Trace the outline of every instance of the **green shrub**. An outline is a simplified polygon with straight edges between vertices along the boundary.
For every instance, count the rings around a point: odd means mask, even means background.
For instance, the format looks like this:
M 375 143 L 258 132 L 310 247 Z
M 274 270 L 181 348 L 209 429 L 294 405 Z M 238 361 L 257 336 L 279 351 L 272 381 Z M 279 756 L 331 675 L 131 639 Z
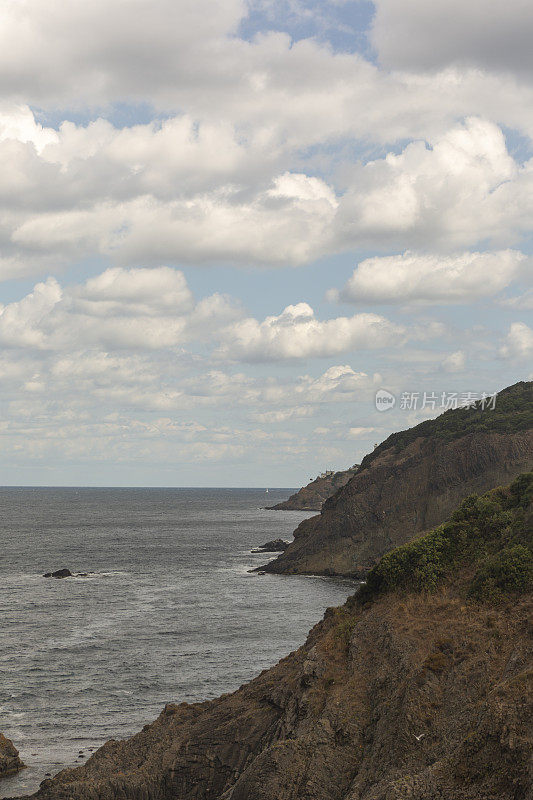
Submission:
M 516 504 L 526 508 L 533 502 L 533 482 L 529 473 L 520 475 L 509 487 L 510 494 L 515 500 Z
M 495 408 L 492 409 L 479 403 L 470 408 L 450 409 L 434 419 L 427 420 L 410 429 L 394 433 L 363 459 L 361 469 L 368 467 L 383 451 L 393 447 L 396 452 L 400 452 L 418 437 L 436 438 L 440 440 L 451 441 L 476 431 L 506 433 L 510 433 L 533 428 L 533 382 L 520 382 L 504 390 L 497 395 Z
M 472 581 L 469 594 L 476 599 L 482 600 L 499 599 L 503 592 L 522 593 L 530 589 L 533 585 L 533 553 L 524 545 L 518 544 L 503 549 L 499 552 L 487 558 L 482 564 Z
M 473 495 L 465 499 L 451 517 L 450 521 L 436 528 L 425 535 L 391 551 L 369 572 L 366 583 L 360 588 L 357 598 L 364 603 L 381 593 L 398 589 L 408 589 L 416 591 L 434 591 L 457 564 L 481 565 L 473 583 L 472 597 L 496 597 L 500 592 L 524 591 L 530 586 L 533 557 L 533 544 L 530 522 L 525 522 L 533 491 L 533 472 L 519 476 L 510 486 L 496 489 L 482 496 Z

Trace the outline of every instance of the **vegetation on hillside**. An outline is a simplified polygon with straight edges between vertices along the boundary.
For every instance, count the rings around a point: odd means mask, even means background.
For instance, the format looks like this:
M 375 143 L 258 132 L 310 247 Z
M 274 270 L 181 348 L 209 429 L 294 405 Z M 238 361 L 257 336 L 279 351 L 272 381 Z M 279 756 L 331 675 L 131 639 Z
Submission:
M 471 574 L 468 590 L 469 597 L 478 600 L 497 600 L 509 593 L 521 593 L 533 587 L 533 472 L 520 476 L 508 486 L 495 489 L 482 496 L 471 495 L 462 502 L 449 521 L 417 539 L 391 551 L 369 572 L 366 582 L 357 593 L 358 600 L 365 602 L 382 593 L 399 589 L 422 591 L 434 591 L 446 578 L 450 578 L 459 568 L 465 568 Z
M 533 382 L 520 382 L 504 390 L 497 395 L 494 409 L 490 407 L 490 403 L 478 401 L 473 407 L 450 409 L 434 419 L 427 420 L 412 428 L 392 434 L 373 451 L 364 458 L 361 465 L 362 469 L 368 467 L 378 455 L 393 446 L 398 453 L 419 437 L 433 437 L 449 441 L 477 431 L 484 432 L 512 433 L 533 428 Z

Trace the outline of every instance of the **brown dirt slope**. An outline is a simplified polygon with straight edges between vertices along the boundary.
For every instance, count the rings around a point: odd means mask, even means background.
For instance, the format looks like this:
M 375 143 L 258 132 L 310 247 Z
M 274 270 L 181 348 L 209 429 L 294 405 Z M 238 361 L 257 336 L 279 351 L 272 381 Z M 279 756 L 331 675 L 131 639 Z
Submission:
M 500 392 L 494 411 L 478 408 L 453 410 L 408 430 L 394 434 L 364 459 L 357 474 L 324 504 L 320 515 L 304 520 L 295 531 L 294 540 L 284 553 L 261 569 L 278 573 L 338 574 L 362 577 L 384 553 L 447 519 L 456 505 L 470 493 L 487 491 L 491 487 L 506 483 L 533 466 L 533 383 L 522 382 Z
M 512 487 L 466 503 L 451 523 L 399 550 L 370 576 L 369 588 L 339 609 L 331 609 L 310 634 L 305 645 L 235 693 L 204 704 L 167 706 L 158 719 L 126 742 L 109 741 L 87 763 L 44 782 L 34 800 L 433 800 L 532 800 L 531 764 L 533 718 L 531 592 L 533 566 L 531 501 L 533 476 L 526 477 Z

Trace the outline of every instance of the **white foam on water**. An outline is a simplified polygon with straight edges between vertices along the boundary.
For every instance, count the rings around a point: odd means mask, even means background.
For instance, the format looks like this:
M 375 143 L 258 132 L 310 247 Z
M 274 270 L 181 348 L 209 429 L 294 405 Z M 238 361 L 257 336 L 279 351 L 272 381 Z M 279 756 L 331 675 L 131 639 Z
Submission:
M 200 701 L 234 689 L 299 645 L 326 607 L 340 603 L 353 589 L 324 579 L 313 582 L 273 575 L 261 576 L 247 571 L 277 555 L 249 552 L 254 546 L 276 538 L 290 539 L 295 526 L 307 514 L 271 512 L 258 509 L 263 493 L 246 490 L 79 490 L 74 503 L 71 490 L 0 491 L 0 528 L 4 549 L 0 570 L 0 602 L 4 611 L 0 665 L 0 705 L 6 734 L 12 738 L 29 768 L 0 786 L 0 798 L 33 792 L 46 773 L 75 764 L 79 749 L 100 746 L 106 739 L 129 736 L 157 717 L 167 701 Z M 43 574 L 63 566 L 77 572 L 93 573 L 82 578 L 44 579 Z M 276 503 L 291 492 L 270 491 L 269 502 Z

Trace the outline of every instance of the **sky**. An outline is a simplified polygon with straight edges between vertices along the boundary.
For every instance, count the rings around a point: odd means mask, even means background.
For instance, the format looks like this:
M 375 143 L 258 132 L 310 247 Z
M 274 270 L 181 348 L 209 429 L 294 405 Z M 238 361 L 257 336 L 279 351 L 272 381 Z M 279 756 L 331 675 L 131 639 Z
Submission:
M 533 12 L 527 0 L 174 0 L 4 0 L 0 12 L 0 485 L 194 486 L 300 486 L 323 470 L 350 467 L 392 432 L 533 376 Z M 384 407 L 375 401 L 378 391 L 393 397 Z

